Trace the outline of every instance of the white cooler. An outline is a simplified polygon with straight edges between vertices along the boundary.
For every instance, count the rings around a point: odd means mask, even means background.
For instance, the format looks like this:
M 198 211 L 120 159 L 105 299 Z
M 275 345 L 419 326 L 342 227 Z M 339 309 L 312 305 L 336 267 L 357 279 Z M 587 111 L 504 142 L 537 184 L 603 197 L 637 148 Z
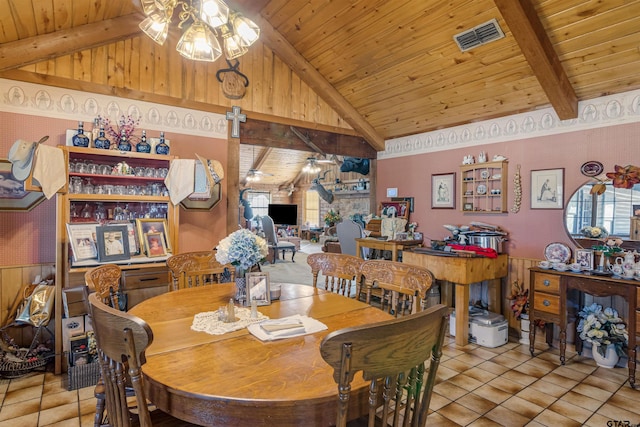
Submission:
M 473 308 L 469 314 L 469 342 L 478 344 L 485 347 L 494 348 L 506 344 L 508 340 L 508 323 L 503 315 Z M 450 316 L 450 335 L 455 337 L 455 311 Z

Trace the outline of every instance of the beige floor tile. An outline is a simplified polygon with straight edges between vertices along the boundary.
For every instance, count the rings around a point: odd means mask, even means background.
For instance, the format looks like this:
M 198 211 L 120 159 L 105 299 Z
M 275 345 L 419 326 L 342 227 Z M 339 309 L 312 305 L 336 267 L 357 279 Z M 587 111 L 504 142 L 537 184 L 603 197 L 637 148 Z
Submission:
M 532 358 L 528 352 L 526 354 L 521 352 L 516 349 L 503 353 L 503 355 L 510 358 L 518 361 L 522 363 L 527 361 L 531 359 Z
M 6 405 L 11 405 L 19 402 L 26 401 L 34 399 L 38 399 L 41 397 L 43 388 L 42 385 L 32 385 L 32 386 L 23 388 L 19 388 L 12 390 L 8 391 L 5 395 L 3 403 Z
M 495 358 L 490 361 L 487 361 L 482 363 L 477 366 L 477 368 L 491 373 L 496 375 L 500 375 L 509 370 L 509 368 L 505 366 L 495 362 Z
M 72 402 L 74 403 L 69 403 L 59 406 L 47 409 L 40 412 L 41 417 L 40 421 L 40 425 L 47 425 L 52 424 L 63 421 L 75 419 L 79 427 L 78 412 L 78 402 Z
M 472 391 L 483 385 L 483 382 L 477 380 L 471 377 L 464 374 L 460 374 L 449 379 L 448 382 L 468 391 Z
M 598 413 L 615 418 L 616 416 L 616 410 L 620 415 L 620 417 L 615 419 L 632 420 L 640 420 L 640 408 L 637 407 L 637 405 L 630 405 L 626 402 L 624 402 L 624 398 L 618 399 L 612 398 L 601 407 L 598 411 Z M 636 421 L 633 421 L 634 424 L 637 424 Z
M 83 415 L 80 419 L 81 423 L 81 427 L 93 427 L 94 425 L 94 417 L 95 416 L 87 414 L 89 415 Z
M 480 414 L 453 401 L 452 403 L 438 410 L 438 414 L 439 414 L 460 425 L 465 426 L 480 417 Z
M 485 417 L 505 427 L 520 427 L 525 425 L 529 420 L 523 416 L 506 408 L 502 406 L 498 406 L 492 410 L 485 415 Z
M 489 419 L 484 417 L 481 417 L 476 420 L 467 426 L 468 427 L 492 427 L 501 426 L 501 424 L 495 422 Z
M 527 386 L 539 379 L 539 377 L 528 375 L 517 370 L 518 366 L 516 369 L 506 372 L 500 377 L 505 378 L 523 385 Z
M 546 377 L 530 385 L 530 387 L 538 391 L 540 391 L 556 398 L 558 398 L 567 393 L 568 390 L 565 388 L 557 385 L 557 384 L 546 381 Z
M 528 387 L 523 389 L 523 390 L 516 394 L 516 396 L 543 408 L 547 407 L 557 400 L 557 398 L 547 393 L 537 390 L 532 387 Z
M 566 427 L 580 427 L 582 423 L 575 421 L 549 409 L 545 409 L 541 414 L 537 416 L 534 420 L 546 426 L 551 427 L 559 426 Z
M 459 360 L 458 358 L 453 358 L 451 359 L 450 359 L 445 362 L 441 363 L 441 367 L 443 367 L 456 371 L 456 373 L 460 373 L 465 371 L 469 369 L 475 365 L 470 366 L 467 362 Z
M 36 398 L 38 399 L 34 399 L 13 404 L 3 404 L 0 410 L 0 423 L 10 419 L 29 414 L 38 413 L 40 406 L 40 398 Z
M 37 412 L 15 417 L 8 420 L 0 421 L 0 425 L 3 427 L 15 427 L 38 426 L 38 420 L 39 414 Z
M 30 388 L 38 385 L 42 386 L 44 383 L 45 374 L 41 373 L 34 373 L 23 377 L 11 380 L 7 392 L 15 391 L 16 390 L 26 388 Z
M 572 380 L 564 376 L 558 374 L 553 372 L 544 377 L 544 381 L 555 384 L 561 387 L 566 389 L 570 389 L 576 386 L 579 382 L 575 380 Z
M 553 370 L 554 369 L 545 369 L 541 367 L 535 365 L 528 361 L 514 368 L 514 371 L 520 372 L 529 376 L 534 377 L 537 379 L 541 378 Z
M 578 382 L 584 380 L 589 374 L 577 371 L 566 366 L 561 366 L 557 368 L 551 373 L 553 373 Z
M 80 420 L 79 418 L 75 418 L 73 419 L 69 419 L 47 424 L 42 424 L 42 422 L 37 426 L 42 427 L 80 427 Z
M 611 421 L 614 421 L 610 418 L 597 413 L 593 415 L 585 422 L 584 426 L 591 427 L 597 427 L 608 426 Z
M 430 410 L 435 411 L 451 403 L 451 399 L 449 399 L 445 397 L 434 391 L 432 394 L 430 404 L 429 406 Z
M 592 411 L 579 406 L 577 406 L 563 399 L 560 399 L 557 401 L 548 408 L 549 409 L 582 424 L 592 415 Z
M 437 413 L 433 413 L 428 415 L 427 420 L 427 425 L 430 427 L 459 427 L 460 425 Z
M 83 400 L 91 398 L 94 398 L 94 386 L 90 386 L 92 387 L 87 387 L 76 390 L 78 391 L 78 398 L 79 400 Z
M 568 393 L 561 397 L 561 400 L 568 402 L 572 404 L 591 411 L 591 412 L 595 412 L 603 403 L 601 401 L 597 400 L 576 392 L 575 393 L 573 390 L 568 392 Z
M 530 420 L 535 418 L 538 414 L 542 412 L 545 408 L 542 406 L 537 405 L 522 398 L 517 396 L 513 396 L 502 403 L 501 406 L 502 406 L 512 411 L 525 417 Z
M 474 391 L 476 394 L 497 404 L 499 404 L 512 396 L 512 394 L 499 389 L 489 385 L 485 384 Z
M 95 398 L 90 398 L 92 399 L 88 399 L 79 401 L 80 409 L 80 414 L 83 415 L 88 414 L 90 413 L 95 414 L 96 402 L 97 402 Z
M 602 402 L 604 402 L 611 397 L 612 393 L 606 390 L 586 384 L 578 384 L 571 390 Z
M 438 384 L 434 387 L 434 391 L 452 400 L 457 399 L 468 393 L 468 391 L 450 383 L 448 381 L 443 383 Z
M 459 361 L 468 364 L 467 369 L 469 369 L 474 366 L 476 366 L 486 361 L 485 360 L 484 358 L 478 357 L 473 354 L 468 353 L 455 358 Z
M 512 369 L 518 366 L 523 362 L 512 358 L 508 357 L 504 354 L 501 354 L 491 359 L 491 362 L 502 366 L 508 369 Z
M 526 386 L 508 379 L 502 376 L 496 378 L 488 383 L 487 384 L 513 395 L 517 394 L 521 390 Z
M 554 370 L 559 364 L 559 360 L 557 364 L 552 361 L 546 360 L 540 357 L 536 357 L 524 363 L 523 365 L 527 365 L 534 366 L 545 371 L 546 374 Z
M 491 351 L 487 348 L 479 348 L 473 351 L 473 355 L 481 358 L 485 360 L 488 360 L 496 356 L 496 354 L 500 354 L 503 352 L 497 353 L 495 353 Z
M 464 371 L 464 375 L 466 375 L 479 381 L 485 383 L 497 377 L 497 375 L 489 371 L 482 368 L 482 366 L 484 363 L 480 365 L 470 369 Z
M 584 362 L 578 362 L 574 359 L 564 365 L 566 368 L 574 370 L 589 375 L 593 373 L 598 367 L 593 363 L 592 358 Z M 593 364 L 588 363 L 592 362 Z
M 616 395 L 621 396 L 628 400 L 631 405 L 631 401 L 636 402 L 636 405 L 640 406 L 640 392 L 637 390 L 632 389 L 632 388 L 627 385 L 621 387 L 616 391 Z
M 457 400 L 456 402 L 477 413 L 482 415 L 494 408 L 497 404 L 473 392 L 466 395 Z
M 61 379 L 60 381 L 56 382 L 50 381 L 45 383 L 43 387 L 43 395 L 53 394 L 62 392 L 66 392 L 68 391 L 64 381 Z
M 41 411 L 70 403 L 78 403 L 78 396 L 76 390 L 72 391 L 66 391 L 53 394 L 43 395 L 41 402 Z
M 590 375 L 594 377 L 602 378 L 607 380 L 621 385 L 627 381 L 628 381 L 628 373 L 627 369 L 623 369 L 617 368 L 613 369 L 599 368 Z
M 592 375 L 588 375 L 581 383 L 590 385 L 609 391 L 613 393 L 617 391 L 622 388 L 627 388 L 630 390 L 634 390 L 627 385 L 622 385 L 615 381 L 611 381 L 605 378 L 600 377 Z M 640 400 L 640 397 L 637 399 Z

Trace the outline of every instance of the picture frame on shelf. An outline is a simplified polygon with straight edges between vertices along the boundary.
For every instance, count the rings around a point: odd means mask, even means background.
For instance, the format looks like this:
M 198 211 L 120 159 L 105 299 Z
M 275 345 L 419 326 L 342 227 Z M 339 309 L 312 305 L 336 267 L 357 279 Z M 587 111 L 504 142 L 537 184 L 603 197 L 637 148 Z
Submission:
M 431 201 L 432 199 L 431 207 L 434 209 L 455 209 L 455 172 L 454 173 L 432 174 L 431 179 L 431 194 L 432 192 Z
M 41 203 L 46 199 L 43 193 L 38 191 L 27 191 L 25 187 L 25 182 L 16 180 L 11 173 L 12 163 L 7 159 L 0 159 L 0 181 L 3 185 L 0 185 L 0 211 L 30 211 Z
M 531 170 L 531 209 L 564 209 L 564 168 L 558 168 L 556 169 Z
M 581 265 L 582 269 L 590 271 L 594 270 L 594 251 L 591 249 L 575 249 L 575 262 Z
M 404 201 L 408 202 L 409 210 L 409 212 L 414 212 L 414 197 L 391 197 L 391 201 L 393 202 L 400 201 Z
M 98 262 L 108 262 L 122 260 L 130 259 L 129 244 L 128 246 L 129 240 L 127 236 L 127 225 L 107 226 L 97 226 L 96 229 L 97 244 L 98 250 Z
M 463 203 L 463 211 L 473 211 L 473 203 L 468 202 L 464 202 L 466 203 Z
M 171 249 L 169 231 L 166 219 L 162 218 L 136 218 L 136 228 L 138 229 L 139 241 L 142 247 L 146 241 L 145 235 L 148 233 L 162 233 L 164 246 L 167 252 L 172 252 L 172 247 Z
M 409 215 L 409 209 L 407 201 L 395 201 L 391 202 L 380 202 L 380 216 L 389 218 L 393 217 L 402 218 L 408 219 Z
M 246 284 L 247 306 L 251 306 L 251 301 L 255 299 L 258 306 L 271 305 L 270 290 L 270 281 L 268 272 L 254 272 L 246 274 Z
M 135 219 L 130 221 L 117 221 L 111 222 L 105 225 L 111 226 L 120 225 L 125 225 L 127 228 L 127 233 L 129 244 L 130 256 L 137 256 L 141 254 L 141 246 L 138 234 L 136 228 Z
M 162 232 L 149 232 L 145 234 L 144 243 L 146 255 L 149 257 L 167 256 L 167 249 L 165 245 L 165 238 Z
M 98 258 L 98 251 L 96 243 L 96 228 L 99 223 L 67 223 L 66 225 L 69 242 L 71 246 L 73 263 L 85 260 L 96 259 Z

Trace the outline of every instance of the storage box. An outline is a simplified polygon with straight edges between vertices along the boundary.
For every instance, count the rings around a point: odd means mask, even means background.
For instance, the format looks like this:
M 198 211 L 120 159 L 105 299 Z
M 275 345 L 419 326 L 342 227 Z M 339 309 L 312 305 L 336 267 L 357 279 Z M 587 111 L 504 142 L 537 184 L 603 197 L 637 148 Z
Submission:
M 506 344 L 508 340 L 508 324 L 503 315 L 482 310 L 483 311 L 471 310 L 469 317 L 469 342 L 478 344 L 485 347 L 494 348 Z M 450 335 L 455 337 L 455 311 L 450 316 Z
M 70 342 L 71 338 L 85 333 L 84 324 L 84 316 L 76 316 L 73 317 L 62 319 L 62 334 L 63 352 L 69 352 L 70 348 Z
M 100 376 L 100 368 L 98 362 L 85 364 L 68 367 L 68 382 L 67 389 L 70 390 L 77 390 L 76 389 L 95 386 Z

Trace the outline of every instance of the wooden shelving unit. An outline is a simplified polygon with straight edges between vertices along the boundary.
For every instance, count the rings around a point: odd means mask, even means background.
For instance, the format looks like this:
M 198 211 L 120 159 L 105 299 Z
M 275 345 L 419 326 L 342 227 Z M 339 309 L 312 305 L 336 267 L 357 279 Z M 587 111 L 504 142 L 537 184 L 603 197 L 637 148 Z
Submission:
M 463 212 L 472 213 L 504 213 L 508 212 L 507 205 L 507 185 L 508 163 L 505 159 L 505 161 L 499 161 L 479 163 L 468 165 L 462 165 L 460 168 L 460 208 Z

